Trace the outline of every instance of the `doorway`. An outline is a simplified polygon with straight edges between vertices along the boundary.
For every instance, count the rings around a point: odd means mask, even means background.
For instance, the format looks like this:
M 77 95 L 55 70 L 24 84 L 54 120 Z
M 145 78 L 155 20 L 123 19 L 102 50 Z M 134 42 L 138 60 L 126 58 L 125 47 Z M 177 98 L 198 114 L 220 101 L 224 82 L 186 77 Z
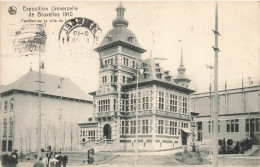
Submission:
M 104 134 L 104 138 L 106 135 L 106 139 L 111 139 L 111 126 L 109 124 L 105 124 L 103 130 Z

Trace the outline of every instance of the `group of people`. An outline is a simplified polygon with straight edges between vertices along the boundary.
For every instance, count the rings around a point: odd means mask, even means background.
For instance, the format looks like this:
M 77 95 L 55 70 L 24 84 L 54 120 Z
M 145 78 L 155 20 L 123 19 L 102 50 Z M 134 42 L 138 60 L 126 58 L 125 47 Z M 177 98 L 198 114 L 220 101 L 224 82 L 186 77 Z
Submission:
M 5 167 L 16 167 L 18 163 L 18 156 L 17 151 L 19 150 L 15 149 L 11 154 L 10 157 L 8 154 L 4 154 L 2 157 L 2 161 L 1 164 L 3 167 L 7 166 Z
M 41 157 L 39 157 L 39 160 L 35 163 L 33 167 L 63 167 L 61 166 L 66 167 L 68 161 L 68 157 L 64 153 L 62 154 L 61 152 L 55 153 L 57 152 L 50 152 L 52 153 L 47 153 L 45 154 Z

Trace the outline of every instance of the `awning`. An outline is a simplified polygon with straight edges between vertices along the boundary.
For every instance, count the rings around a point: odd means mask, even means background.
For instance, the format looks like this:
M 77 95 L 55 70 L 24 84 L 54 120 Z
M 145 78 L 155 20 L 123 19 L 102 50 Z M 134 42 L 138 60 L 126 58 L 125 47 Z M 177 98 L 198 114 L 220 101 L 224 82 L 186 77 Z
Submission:
M 186 133 L 192 133 L 190 129 L 182 128 L 181 130 L 185 132 Z

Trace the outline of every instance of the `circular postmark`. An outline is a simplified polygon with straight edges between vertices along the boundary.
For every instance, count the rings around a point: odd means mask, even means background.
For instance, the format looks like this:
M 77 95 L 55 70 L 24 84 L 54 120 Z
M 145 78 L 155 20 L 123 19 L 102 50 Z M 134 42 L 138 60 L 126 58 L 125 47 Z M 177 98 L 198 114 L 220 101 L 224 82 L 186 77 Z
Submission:
M 17 8 L 14 6 L 10 6 L 8 9 L 9 14 L 11 15 L 15 15 L 17 12 Z
M 59 39 L 59 46 L 62 51 L 67 52 L 79 54 L 87 54 L 92 51 L 95 46 L 98 45 L 102 31 L 98 24 L 91 20 L 86 18 L 77 17 L 69 20 L 64 23 L 59 32 L 58 41 Z

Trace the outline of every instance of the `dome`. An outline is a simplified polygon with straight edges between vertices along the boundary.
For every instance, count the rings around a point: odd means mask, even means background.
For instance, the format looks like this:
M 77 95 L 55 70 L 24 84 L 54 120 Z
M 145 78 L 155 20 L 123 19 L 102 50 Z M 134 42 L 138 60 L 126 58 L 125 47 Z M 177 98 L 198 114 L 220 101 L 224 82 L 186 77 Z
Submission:
M 117 8 L 116 7 L 117 15 L 116 19 L 112 22 L 113 27 L 114 28 L 107 32 L 107 33 L 101 43 L 95 50 L 98 51 L 104 49 L 102 48 L 106 48 L 107 45 L 112 46 L 119 43 L 125 45 L 125 44 L 132 48 L 133 50 L 133 47 L 140 52 L 144 52 L 147 51 L 143 49 L 138 42 L 136 37 L 132 31 L 128 29 L 127 30 L 128 25 L 128 21 L 124 18 L 124 13 L 125 9 L 122 5 L 121 2 Z
M 110 43 L 117 41 L 121 41 L 135 46 L 141 48 L 140 44 L 138 42 L 136 37 L 132 31 L 128 29 L 124 26 L 119 26 L 115 27 L 109 31 L 107 33 L 104 38 L 99 47 L 101 47 Z

